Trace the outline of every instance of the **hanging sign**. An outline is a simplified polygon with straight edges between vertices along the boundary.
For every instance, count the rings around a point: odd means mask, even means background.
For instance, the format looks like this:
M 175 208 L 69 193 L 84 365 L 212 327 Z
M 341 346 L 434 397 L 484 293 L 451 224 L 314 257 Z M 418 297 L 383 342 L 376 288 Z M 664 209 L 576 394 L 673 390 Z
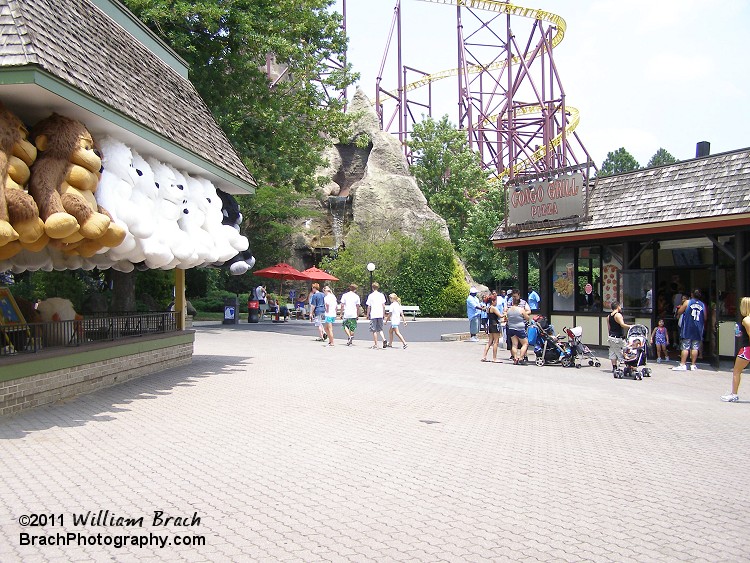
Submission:
M 583 176 L 580 172 L 559 177 L 554 179 L 534 182 L 509 187 L 508 204 L 508 224 L 513 225 L 530 222 L 537 222 L 583 216 L 584 197 L 583 190 Z

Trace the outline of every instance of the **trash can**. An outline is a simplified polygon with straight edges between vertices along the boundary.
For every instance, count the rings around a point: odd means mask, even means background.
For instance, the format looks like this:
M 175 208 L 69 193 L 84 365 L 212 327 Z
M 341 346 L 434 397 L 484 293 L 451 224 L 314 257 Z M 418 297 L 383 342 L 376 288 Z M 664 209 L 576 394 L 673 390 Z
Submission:
M 239 323 L 239 316 L 238 297 L 234 297 L 230 298 L 224 298 L 224 315 L 223 324 L 235 324 Z
M 259 302 L 258 300 L 248 300 L 248 323 L 258 323 L 260 319 L 260 315 Z

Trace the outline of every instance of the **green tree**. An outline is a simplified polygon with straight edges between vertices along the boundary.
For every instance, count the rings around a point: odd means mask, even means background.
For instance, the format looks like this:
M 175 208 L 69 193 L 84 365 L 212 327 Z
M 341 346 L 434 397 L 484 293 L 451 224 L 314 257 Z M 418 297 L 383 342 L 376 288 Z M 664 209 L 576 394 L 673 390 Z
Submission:
M 649 168 L 668 164 L 672 164 L 678 162 L 676 158 L 664 148 L 659 148 L 656 153 L 652 156 L 647 165 L 647 168 Z
M 466 226 L 458 240 L 458 249 L 464 264 L 474 280 L 489 287 L 494 287 L 500 282 L 514 277 L 509 268 L 515 253 L 497 250 L 489 239 L 496 229 L 502 223 L 504 216 L 504 204 L 505 198 L 503 189 L 493 185 L 489 187 L 486 193 L 479 202 L 471 207 Z
M 460 237 L 467 225 L 471 211 L 479 197 L 487 188 L 487 174 L 482 170 L 478 154 L 470 149 L 464 132 L 460 131 L 451 123 L 446 115 L 438 122 L 430 117 L 415 125 L 409 143 L 414 159 L 411 170 L 430 207 L 446 221 L 451 239 L 455 243 Z
M 341 27 L 342 16 L 332 9 L 333 0 L 196 0 L 191 2 L 166 0 L 124 0 L 126 5 L 151 29 L 164 39 L 190 65 L 190 79 L 259 184 L 255 196 L 239 198 L 245 220 L 243 230 L 250 240 L 252 251 L 260 264 L 267 265 L 288 258 L 292 220 L 304 211 L 296 204 L 320 182 L 315 173 L 322 160 L 322 149 L 333 139 L 347 136 L 352 117 L 343 113 L 343 101 L 334 95 L 357 79 L 349 65 L 331 70 L 330 60 L 343 60 L 347 39 Z M 275 75 L 270 79 L 265 69 L 269 53 L 273 55 Z
M 622 147 L 613 152 L 609 152 L 600 169 L 599 176 L 604 177 L 636 170 L 640 169 L 640 165 L 636 160 L 625 148 Z

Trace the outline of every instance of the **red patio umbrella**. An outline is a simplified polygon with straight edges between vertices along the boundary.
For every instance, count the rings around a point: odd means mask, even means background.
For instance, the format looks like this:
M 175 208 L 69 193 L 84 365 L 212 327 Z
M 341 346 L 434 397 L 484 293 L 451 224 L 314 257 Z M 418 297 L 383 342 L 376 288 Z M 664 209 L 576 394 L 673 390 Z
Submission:
M 311 278 L 303 272 L 301 272 L 290 265 L 282 262 L 270 267 L 264 268 L 253 272 L 253 274 L 259 277 L 263 277 L 281 280 L 279 294 L 281 294 L 282 285 L 284 280 L 310 280 Z
M 339 281 L 339 278 L 332 275 L 323 270 L 314 266 L 301 272 L 306 275 L 310 280 L 323 281 Z

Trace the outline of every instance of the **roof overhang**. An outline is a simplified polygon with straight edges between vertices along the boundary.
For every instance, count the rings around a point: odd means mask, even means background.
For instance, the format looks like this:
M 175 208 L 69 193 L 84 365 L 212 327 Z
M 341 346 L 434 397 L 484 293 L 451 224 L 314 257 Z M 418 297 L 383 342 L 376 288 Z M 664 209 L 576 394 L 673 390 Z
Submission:
M 509 250 L 519 248 L 538 247 L 550 245 L 572 244 L 587 241 L 595 241 L 607 239 L 618 239 L 633 237 L 656 236 L 680 233 L 698 232 L 705 233 L 706 231 L 750 226 L 750 213 L 741 214 L 689 219 L 677 221 L 634 225 L 623 225 L 604 229 L 551 233 L 527 233 L 520 237 L 491 241 L 496 248 Z
M 134 149 L 143 156 L 151 156 L 189 174 L 206 178 L 222 191 L 235 195 L 249 195 L 255 192 L 254 185 L 231 174 L 217 165 L 143 126 L 131 118 L 107 106 L 66 83 L 34 66 L 26 67 L 0 68 L 0 100 L 25 123 L 30 126 L 56 112 L 84 123 L 95 139 L 110 135 Z

